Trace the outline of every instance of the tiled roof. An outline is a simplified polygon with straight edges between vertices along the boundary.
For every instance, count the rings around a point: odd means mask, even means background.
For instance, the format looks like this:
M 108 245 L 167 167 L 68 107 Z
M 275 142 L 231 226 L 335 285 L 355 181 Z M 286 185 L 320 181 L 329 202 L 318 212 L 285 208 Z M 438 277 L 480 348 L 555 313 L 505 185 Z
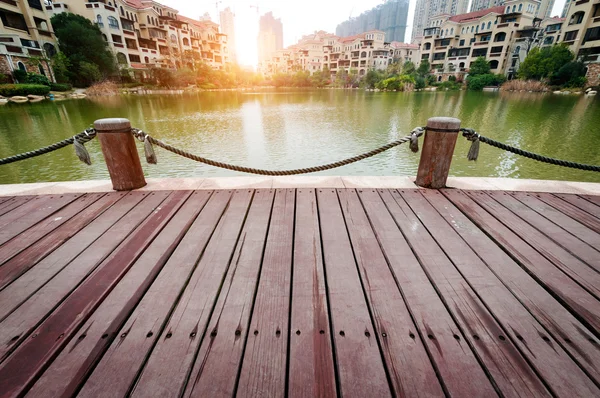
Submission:
M 400 42 L 394 41 L 390 43 L 390 46 L 394 48 L 401 48 L 414 49 L 418 49 L 419 47 L 419 46 L 415 44 L 411 44 Z
M 504 6 L 498 6 L 494 7 L 477 11 L 463 14 L 456 15 L 449 18 L 449 21 L 457 22 L 461 23 L 470 20 L 478 19 L 492 13 L 500 14 L 504 14 Z

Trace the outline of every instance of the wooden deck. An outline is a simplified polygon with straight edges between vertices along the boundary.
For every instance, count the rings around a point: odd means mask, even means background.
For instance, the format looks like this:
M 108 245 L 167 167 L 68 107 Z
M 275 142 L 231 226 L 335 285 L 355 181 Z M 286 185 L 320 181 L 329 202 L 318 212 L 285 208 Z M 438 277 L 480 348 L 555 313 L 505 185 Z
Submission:
M 230 191 L 173 191 L 76 194 L 0 198 L 0 396 L 163 397 L 179 396 L 214 397 L 314 397 L 455 396 L 459 397 L 532 396 L 600 397 L 600 197 L 589 196 L 448 190 L 253 189 Z

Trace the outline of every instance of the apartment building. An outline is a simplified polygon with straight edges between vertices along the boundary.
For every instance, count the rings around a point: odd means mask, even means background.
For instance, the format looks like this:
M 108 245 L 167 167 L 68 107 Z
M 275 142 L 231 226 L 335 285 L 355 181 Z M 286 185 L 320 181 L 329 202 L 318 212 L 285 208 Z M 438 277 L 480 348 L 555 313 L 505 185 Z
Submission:
M 553 20 L 547 20 L 544 25 L 541 19 L 534 18 L 539 2 L 535 0 L 512 0 L 505 2 L 505 5 L 453 16 L 441 15 L 431 18 L 430 27 L 424 30 L 424 37 L 421 47 L 421 58 L 429 60 L 440 81 L 446 80 L 449 75 L 464 75 L 474 60 L 482 56 L 489 60 L 492 73 L 504 73 L 510 77 L 516 75 L 519 65 L 525 58 L 532 47 L 539 44 L 539 32 L 543 31 L 546 25 L 552 25 Z
M 555 1 L 556 0 L 537 0 L 537 6 L 536 10 L 534 14 L 537 17 L 542 19 L 550 17 Z M 492 7 L 505 5 L 507 3 L 506 0 L 473 0 L 471 6 L 471 12 L 476 11 L 487 9 Z M 571 0 L 566 0 L 567 3 Z
M 467 13 L 469 2 L 469 0 L 417 0 L 413 22 L 412 39 L 411 39 L 413 43 L 420 43 L 423 36 L 424 29 L 428 27 L 430 18 L 441 14 L 456 15 Z
M 1 0 L 0 5 L 0 73 L 10 76 L 14 70 L 19 69 L 24 71 L 42 74 L 53 80 L 52 72 L 46 59 L 56 54 L 57 45 L 50 21 L 50 17 L 40 0 L 19 1 L 15 0 Z M 33 57 L 37 62 L 32 62 Z
M 259 24 L 259 31 L 257 40 L 259 71 L 264 71 L 268 69 L 268 64 L 273 56 L 281 50 L 283 50 L 283 26 L 280 18 L 275 19 L 271 11 L 260 17 Z
M 137 77 L 142 78 L 150 68 L 157 67 L 174 69 L 186 66 L 192 67 L 195 61 L 203 61 L 217 69 L 222 69 L 229 61 L 226 35 L 219 32 L 218 24 L 208 21 L 199 21 L 179 15 L 176 9 L 151 0 L 98 0 L 94 1 L 62 0 L 62 2 L 50 2 L 45 8 L 51 14 L 69 12 L 81 15 L 94 22 L 99 28 L 111 51 L 115 54 L 118 64 L 123 68 L 132 68 Z
M 220 12 L 220 17 L 221 31 L 226 35 L 228 43 L 229 51 L 229 58 L 232 63 L 236 63 L 237 59 L 236 51 L 235 32 L 235 15 L 229 6 Z
M 561 41 L 566 44 L 587 67 L 587 73 L 588 85 L 592 86 L 596 86 L 600 85 L 600 0 L 581 0 L 570 2 L 565 18 L 562 24 L 562 36 Z

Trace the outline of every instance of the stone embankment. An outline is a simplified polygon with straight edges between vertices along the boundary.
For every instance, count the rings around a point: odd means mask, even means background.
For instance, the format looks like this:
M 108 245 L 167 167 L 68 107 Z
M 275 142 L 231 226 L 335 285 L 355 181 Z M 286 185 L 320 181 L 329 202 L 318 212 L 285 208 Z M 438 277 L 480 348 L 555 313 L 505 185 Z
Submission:
M 88 97 L 83 91 L 77 92 L 78 91 L 70 93 L 52 92 L 46 96 L 30 95 L 26 96 L 22 96 L 4 97 L 0 96 L 0 106 L 9 103 L 7 102 L 20 103 L 28 103 L 26 102 L 34 103 L 42 101 L 46 99 L 54 100 L 75 99 L 79 99 Z

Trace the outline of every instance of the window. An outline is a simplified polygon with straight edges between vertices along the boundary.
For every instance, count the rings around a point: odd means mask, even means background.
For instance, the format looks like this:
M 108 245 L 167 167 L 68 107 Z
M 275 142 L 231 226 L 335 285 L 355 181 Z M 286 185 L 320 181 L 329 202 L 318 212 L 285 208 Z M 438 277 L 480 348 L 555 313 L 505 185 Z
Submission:
M 124 30 L 134 31 L 135 30 L 134 25 L 131 21 L 127 20 L 122 20 L 122 26 Z
M 189 40 L 187 38 L 183 38 L 183 45 L 188 46 L 189 46 Z
M 481 26 L 481 30 L 484 31 L 485 29 L 485 23 L 482 23 Z
M 600 4 L 596 4 L 595 6 L 594 4 L 594 8 L 592 13 L 592 17 L 600 17 Z
M 488 31 L 489 30 L 491 29 L 491 22 L 492 21 L 488 22 L 487 27 Z
M 459 64 L 459 68 L 464 68 L 465 67 L 465 63 L 464 62 L 460 62 Z
M 173 43 L 177 43 L 177 38 L 175 34 L 172 34 L 170 37 L 171 42 Z
M 443 60 L 445 57 L 445 52 L 440 52 L 438 53 L 434 53 L 434 61 L 437 60 Z
M 122 6 L 118 7 L 120 8 L 120 12 L 121 16 L 125 16 L 125 14 L 124 10 Z
M 553 36 L 548 36 L 544 39 L 543 44 L 545 45 L 549 45 L 553 44 L 554 38 Z
M 518 12 L 521 12 L 522 10 L 522 4 L 519 4 L 518 8 Z
M 19 70 L 27 72 L 25 71 L 27 71 L 25 65 L 20 61 L 18 61 L 17 64 Z
M 454 30 L 455 29 L 451 28 L 450 33 L 450 35 L 454 35 Z
M 520 46 L 516 46 L 514 52 L 514 54 L 519 54 L 521 49 L 521 47 Z
M 431 43 L 427 42 L 429 43 L 425 43 L 424 46 L 424 50 L 430 50 L 431 48 Z
M 117 19 L 111 16 L 110 15 L 107 19 L 109 27 L 112 29 L 119 29 L 119 25 Z
M 474 49 L 472 53 L 472 57 L 479 57 L 481 56 L 485 57 L 487 54 L 487 48 L 482 48 L 484 49 Z
M 478 33 L 479 31 L 479 26 L 476 26 L 475 32 Z
M 573 31 L 566 32 L 564 37 L 563 41 L 574 41 L 577 37 L 578 30 L 575 30 Z
M 127 59 L 125 55 L 125 54 L 119 52 L 119 53 L 116 54 L 117 62 L 120 64 L 127 64 Z
M 441 47 L 450 45 L 450 41 L 452 40 L 449 39 L 442 39 L 444 40 L 440 40 L 439 45 L 438 47 L 443 46 Z
M 513 5 L 512 9 L 512 13 L 515 13 L 516 11 L 516 5 Z
M 510 11 L 510 6 L 507 6 L 505 12 L 507 15 Z
M 588 28 L 586 32 L 583 41 L 583 43 L 591 41 L 595 41 L 600 40 L 600 27 L 595 27 L 593 28 Z
M 52 58 L 55 54 L 56 56 L 56 50 L 55 46 L 50 43 L 45 43 L 43 46 L 44 49 L 48 58 Z
M 570 25 L 580 24 L 583 20 L 585 14 L 583 11 L 579 11 L 575 13 L 571 16 L 571 18 L 569 24 Z
M 490 53 L 493 54 L 498 53 L 502 53 L 503 46 L 495 46 L 497 47 L 493 47 L 490 49 Z
M 42 65 L 40 63 L 38 66 L 39 73 L 44 76 L 46 76 L 45 70 L 44 69 Z
M 499 65 L 499 61 L 497 60 L 491 60 L 489 64 L 490 65 L 490 69 L 493 70 L 497 69 Z
M 505 41 L 506 37 L 506 33 L 502 32 L 500 32 L 496 34 L 494 38 L 494 42 L 501 42 Z
M 464 46 L 465 42 L 464 38 L 463 40 L 462 38 L 459 43 L 459 46 L 462 46 L 460 47 Z
M 130 62 L 135 62 L 137 63 L 141 62 L 140 56 L 132 54 L 130 54 L 129 57 Z
M 147 65 L 149 62 L 149 57 L 145 56 L 147 57 L 144 57 L 144 61 Z
M 96 19 L 96 23 L 100 28 L 104 27 L 103 20 L 101 15 L 97 15 Z

